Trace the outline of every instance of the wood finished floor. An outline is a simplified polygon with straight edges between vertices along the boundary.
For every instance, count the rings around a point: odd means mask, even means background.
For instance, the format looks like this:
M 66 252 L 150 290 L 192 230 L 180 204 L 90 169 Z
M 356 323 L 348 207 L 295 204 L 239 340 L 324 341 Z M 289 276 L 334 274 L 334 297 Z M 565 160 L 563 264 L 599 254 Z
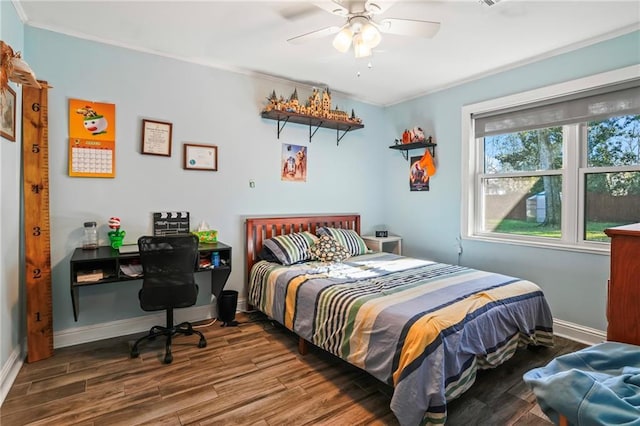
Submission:
M 197 349 L 197 336 L 179 336 L 173 346 L 174 363 L 167 365 L 161 364 L 164 353 L 163 338 L 141 347 L 140 358 L 129 359 L 129 344 L 137 335 L 111 339 L 58 349 L 52 358 L 23 366 L 0 409 L 0 424 L 4 426 L 25 425 L 220 425 L 235 424 L 258 425 L 349 425 L 353 424 L 396 425 L 397 421 L 389 409 L 391 389 L 365 373 L 311 346 L 309 353 L 304 357 L 297 354 L 297 338 L 287 331 L 256 314 L 236 316 L 241 323 L 238 327 L 220 327 L 219 323 L 201 329 L 209 342 L 205 349 Z M 535 402 L 535 397 L 522 380 L 522 374 L 532 368 L 543 365 L 557 355 L 577 350 L 585 346 L 565 339 L 557 338 L 555 347 L 535 350 L 519 350 L 511 360 L 494 370 L 480 372 L 473 387 L 458 399 L 450 403 L 448 425 L 551 425 Z

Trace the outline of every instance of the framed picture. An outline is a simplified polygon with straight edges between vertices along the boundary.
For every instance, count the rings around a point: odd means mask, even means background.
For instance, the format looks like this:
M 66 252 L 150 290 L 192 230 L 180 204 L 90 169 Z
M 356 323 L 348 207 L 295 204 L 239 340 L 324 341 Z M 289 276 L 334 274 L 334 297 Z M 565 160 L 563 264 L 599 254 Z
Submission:
M 184 143 L 184 160 L 183 169 L 198 170 L 217 171 L 218 164 L 217 163 L 217 146 L 211 145 Z
M 144 154 L 164 156 L 171 156 L 172 134 L 172 124 L 170 123 L 143 119 L 142 128 L 142 144 L 141 153 Z
M 413 157 L 410 157 L 410 171 L 409 175 L 410 181 L 410 191 L 430 191 L 430 179 L 428 174 L 426 170 L 422 167 L 420 163 L 422 156 L 417 156 Z
M 0 90 L 0 136 L 15 142 L 16 136 L 16 94 L 14 90 L 7 86 L 6 90 Z

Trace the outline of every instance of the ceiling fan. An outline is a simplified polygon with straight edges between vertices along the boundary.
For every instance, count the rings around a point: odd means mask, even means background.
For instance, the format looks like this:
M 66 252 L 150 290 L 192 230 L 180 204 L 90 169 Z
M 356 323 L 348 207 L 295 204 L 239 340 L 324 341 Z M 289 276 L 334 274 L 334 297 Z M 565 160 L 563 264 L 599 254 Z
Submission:
M 331 2 L 317 3 L 315 5 L 336 15 L 346 18 L 346 23 L 342 26 L 332 26 L 316 30 L 286 40 L 292 43 L 303 43 L 313 39 L 335 34 L 333 45 L 339 52 L 346 53 L 352 45 L 356 59 L 372 55 L 372 49 L 378 45 L 382 38 L 381 33 L 428 38 L 433 37 L 438 31 L 441 23 L 421 20 L 393 18 L 387 18 L 377 21 L 372 18 L 384 12 L 382 4 L 369 0 L 332 0 Z

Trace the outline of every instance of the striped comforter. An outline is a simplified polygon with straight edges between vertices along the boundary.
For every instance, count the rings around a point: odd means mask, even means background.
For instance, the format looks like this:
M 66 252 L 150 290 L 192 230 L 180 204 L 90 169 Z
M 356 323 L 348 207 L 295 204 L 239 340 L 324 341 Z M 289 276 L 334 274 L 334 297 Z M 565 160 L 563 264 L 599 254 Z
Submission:
M 329 264 L 316 262 L 287 266 L 261 261 L 255 264 L 250 275 L 249 302 L 303 338 L 360 368 L 394 387 L 391 408 L 402 425 L 441 424 L 446 421 L 446 401 L 457 397 L 472 385 L 478 368 L 488 368 L 498 365 L 512 356 L 518 346 L 523 344 L 552 345 L 552 317 L 542 291 L 533 283 L 508 276 L 386 253 L 375 253 L 351 258 L 343 263 Z

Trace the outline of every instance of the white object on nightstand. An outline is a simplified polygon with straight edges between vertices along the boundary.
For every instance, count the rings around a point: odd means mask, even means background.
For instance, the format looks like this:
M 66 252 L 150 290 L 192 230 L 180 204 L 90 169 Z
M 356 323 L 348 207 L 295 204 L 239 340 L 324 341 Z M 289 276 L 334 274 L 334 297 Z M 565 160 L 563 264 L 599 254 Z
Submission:
M 400 255 L 402 254 L 402 237 L 393 235 L 386 237 L 377 237 L 370 235 L 365 235 L 367 236 L 362 236 L 362 238 L 369 249 L 378 252 L 384 251 L 390 253 L 394 253 Z

